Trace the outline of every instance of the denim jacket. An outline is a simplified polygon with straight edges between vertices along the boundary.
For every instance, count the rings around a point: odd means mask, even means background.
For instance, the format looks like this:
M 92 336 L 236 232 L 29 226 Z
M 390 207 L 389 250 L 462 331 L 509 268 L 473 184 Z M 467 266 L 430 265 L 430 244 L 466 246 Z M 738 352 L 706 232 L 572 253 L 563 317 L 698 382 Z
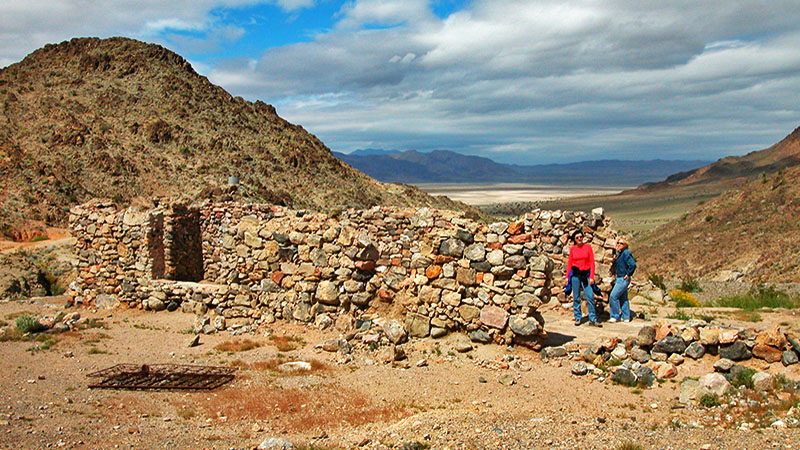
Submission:
M 635 271 L 636 267 L 636 263 L 630 251 L 626 248 L 621 251 L 616 260 L 616 277 L 622 277 L 627 276 L 631 277 Z

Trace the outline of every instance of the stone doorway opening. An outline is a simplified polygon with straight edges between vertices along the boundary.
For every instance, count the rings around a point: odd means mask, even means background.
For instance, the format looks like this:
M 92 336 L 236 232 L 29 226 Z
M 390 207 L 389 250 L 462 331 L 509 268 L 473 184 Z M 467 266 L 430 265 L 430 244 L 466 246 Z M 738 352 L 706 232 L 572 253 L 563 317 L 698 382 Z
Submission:
M 164 278 L 177 281 L 186 281 L 197 282 L 204 279 L 204 270 L 203 261 L 201 215 L 199 210 L 181 205 L 174 205 L 170 214 L 166 217 L 164 231 L 165 265 Z

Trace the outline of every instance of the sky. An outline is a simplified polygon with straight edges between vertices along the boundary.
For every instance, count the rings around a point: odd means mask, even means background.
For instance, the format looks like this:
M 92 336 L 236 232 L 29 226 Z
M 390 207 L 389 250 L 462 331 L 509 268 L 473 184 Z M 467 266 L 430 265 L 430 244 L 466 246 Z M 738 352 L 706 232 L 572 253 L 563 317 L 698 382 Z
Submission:
M 0 67 L 12 64 L 43 45 L 85 36 L 124 36 L 163 45 L 188 59 L 196 70 L 232 94 L 273 104 L 281 116 L 315 134 L 332 150 L 346 153 L 365 148 L 393 150 L 447 150 L 488 157 L 500 162 L 532 164 L 604 159 L 713 159 L 767 148 L 800 126 L 800 0 L 567 0 L 350 0 L 3 0 L 0 4 Z

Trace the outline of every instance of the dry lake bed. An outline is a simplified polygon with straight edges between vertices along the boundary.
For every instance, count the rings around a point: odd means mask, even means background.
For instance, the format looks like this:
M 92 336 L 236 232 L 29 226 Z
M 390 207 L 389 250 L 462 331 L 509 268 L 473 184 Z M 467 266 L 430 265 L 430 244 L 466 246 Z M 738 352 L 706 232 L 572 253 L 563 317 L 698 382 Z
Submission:
M 631 188 L 630 186 L 590 186 L 531 184 L 500 183 L 498 184 L 417 184 L 419 188 L 432 195 L 444 195 L 452 199 L 472 205 L 486 205 L 498 203 L 517 202 L 530 202 L 599 195 L 608 195 L 615 194 L 623 190 Z

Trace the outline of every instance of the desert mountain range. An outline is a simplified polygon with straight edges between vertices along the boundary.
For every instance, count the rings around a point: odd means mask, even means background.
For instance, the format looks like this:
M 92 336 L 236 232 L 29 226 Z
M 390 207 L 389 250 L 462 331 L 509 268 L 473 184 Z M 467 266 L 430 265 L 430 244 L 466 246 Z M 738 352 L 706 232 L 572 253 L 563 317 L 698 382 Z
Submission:
M 233 96 L 195 72 L 184 58 L 162 47 L 125 38 L 78 38 L 55 45 L 48 45 L 28 55 L 24 60 L 0 70 L 0 230 L 6 232 L 30 219 L 63 226 L 69 206 L 96 197 L 108 197 L 121 204 L 152 201 L 157 196 L 183 196 L 190 199 L 212 195 L 231 195 L 225 184 L 232 175 L 241 181 L 233 194 L 236 198 L 325 211 L 345 207 L 367 207 L 380 204 L 429 206 L 477 212 L 466 205 L 428 195 L 413 186 L 383 184 L 339 161 L 321 141 L 299 126 L 280 118 L 273 107 L 260 101 L 252 102 Z
M 674 174 L 662 182 L 649 184 L 642 188 L 655 189 L 660 189 L 672 186 L 684 186 L 725 182 L 732 185 L 743 183 L 755 176 L 774 173 L 780 170 L 799 165 L 800 161 L 800 126 L 780 141 L 766 149 L 751 152 L 743 156 L 728 156 L 696 169 Z
M 678 172 L 694 169 L 706 165 L 708 161 L 693 160 L 685 161 L 652 160 L 644 161 L 612 160 L 585 161 L 572 163 L 529 165 L 503 164 L 484 157 L 460 154 L 452 151 L 440 150 L 425 153 L 412 150 L 403 151 L 359 150 L 349 154 L 334 152 L 335 156 L 354 167 L 381 181 L 388 182 L 416 183 L 528 183 L 565 185 L 570 184 L 589 184 L 599 186 L 635 186 L 655 180 L 661 180 Z

